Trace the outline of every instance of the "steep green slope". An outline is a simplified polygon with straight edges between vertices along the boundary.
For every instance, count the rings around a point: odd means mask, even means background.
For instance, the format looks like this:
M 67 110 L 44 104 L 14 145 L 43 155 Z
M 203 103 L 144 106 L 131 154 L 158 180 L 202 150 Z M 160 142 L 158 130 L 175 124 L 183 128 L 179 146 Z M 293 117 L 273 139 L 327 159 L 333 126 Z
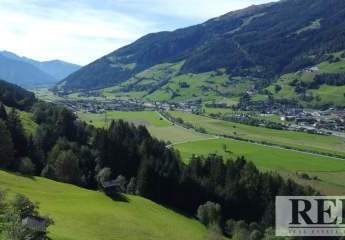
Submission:
M 131 196 L 126 196 L 129 202 L 117 202 L 110 199 L 102 193 L 79 188 L 71 185 L 59 183 L 42 178 L 30 178 L 18 176 L 7 172 L 0 171 L 0 188 L 7 189 L 12 193 L 19 193 L 24 194 L 32 200 L 40 203 L 41 212 L 50 216 L 54 219 L 55 223 L 49 230 L 53 240 L 83 240 L 87 239 L 98 240 L 120 239 L 123 240 L 148 240 L 146 239 L 159 240 L 163 239 L 172 240 L 181 240 L 179 239 L 199 240 L 204 239 L 207 230 L 197 221 L 183 216 L 171 210 L 167 209 L 141 197 Z
M 311 88 L 307 85 L 315 81 L 316 77 L 324 74 L 328 75 L 337 74 L 343 74 L 343 78 L 345 78 L 345 56 L 343 51 L 327 55 L 329 56 L 335 56 L 330 60 L 321 62 L 320 64 L 314 66 L 311 70 L 307 69 L 293 73 L 286 74 L 280 77 L 277 82 L 270 85 L 267 89 L 275 99 L 283 99 L 294 100 L 304 107 L 309 107 L 316 108 L 326 106 L 332 106 L 345 107 L 345 84 L 332 85 L 328 84 L 323 84 L 319 86 Z M 277 86 L 280 86 L 281 90 L 276 90 Z
M 194 94 L 203 98 L 228 97 L 239 90 L 227 82 L 236 76 L 241 80 L 245 77 L 250 79 L 251 83 L 245 82 L 241 91 L 250 89 L 254 86 L 259 89 L 266 83 L 287 72 L 293 72 L 323 62 L 324 53 L 341 51 L 345 49 L 344 38 L 345 24 L 343 20 L 345 16 L 345 2 L 341 0 L 289 0 L 276 3 L 250 7 L 239 11 L 232 12 L 220 17 L 212 19 L 202 24 L 170 32 L 163 32 L 150 34 L 141 38 L 135 42 L 97 60 L 68 77 L 57 86 L 56 90 L 67 92 L 112 87 L 115 95 L 124 95 L 132 97 L 145 97 L 149 99 L 170 100 L 184 100 L 195 99 Z M 210 81 L 215 81 L 212 88 L 205 82 L 204 75 L 224 69 L 224 79 L 214 79 L 209 75 Z M 179 86 L 175 86 L 183 81 L 188 83 Z

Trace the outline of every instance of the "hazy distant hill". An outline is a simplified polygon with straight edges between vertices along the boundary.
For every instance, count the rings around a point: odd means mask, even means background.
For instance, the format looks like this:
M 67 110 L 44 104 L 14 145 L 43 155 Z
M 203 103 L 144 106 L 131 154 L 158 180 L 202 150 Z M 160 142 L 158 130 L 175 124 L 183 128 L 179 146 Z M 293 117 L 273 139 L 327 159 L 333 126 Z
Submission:
M 2 51 L 0 54 L 0 78 L 5 79 L 13 83 L 26 87 L 34 87 L 44 85 L 52 85 L 62 79 L 66 77 L 80 68 L 80 66 L 58 60 L 47 61 L 41 62 L 24 57 L 21 57 L 13 53 L 6 51 Z
M 283 74 L 296 71 L 319 64 L 325 60 L 327 54 L 345 50 L 345 0 L 286 0 L 276 3 L 254 6 L 227 14 L 198 25 L 170 32 L 162 32 L 146 35 L 133 43 L 95 61 L 69 76 L 57 87 L 64 92 L 113 87 L 112 94 L 126 94 L 155 99 L 167 100 L 196 98 L 200 96 L 212 98 L 215 96 L 230 97 L 251 89 L 263 87 L 275 81 Z
M 12 59 L 5 57 L 0 54 L 0 79 L 4 79 L 9 82 L 22 86 L 27 88 L 37 86 L 54 84 L 57 80 L 50 75 L 41 71 L 36 67 L 30 64 L 25 62 Z
M 14 84 L 5 81 L 0 79 L 0 106 L 2 103 L 9 107 L 18 108 L 16 109 L 24 110 L 30 108 L 36 100 L 35 95 L 32 93 Z

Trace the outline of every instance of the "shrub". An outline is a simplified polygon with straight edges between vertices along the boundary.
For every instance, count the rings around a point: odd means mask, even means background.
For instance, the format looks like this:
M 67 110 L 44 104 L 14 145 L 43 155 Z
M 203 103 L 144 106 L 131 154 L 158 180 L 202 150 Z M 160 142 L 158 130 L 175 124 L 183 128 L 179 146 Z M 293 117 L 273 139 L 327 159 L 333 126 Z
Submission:
M 115 182 L 117 187 L 117 191 L 121 193 L 125 193 L 126 191 L 126 189 L 127 181 L 125 177 L 121 175 L 120 175 L 116 178 Z
M 27 175 L 31 175 L 35 173 L 35 166 L 32 162 L 30 158 L 25 157 L 20 160 L 19 171 L 21 173 Z
M 203 205 L 200 205 L 197 211 L 197 216 L 200 221 L 207 226 L 211 224 L 217 224 L 220 222 L 221 216 L 221 208 L 220 204 L 211 202 L 207 202 Z
M 102 186 L 104 182 L 109 181 L 111 177 L 112 173 L 111 169 L 109 168 L 104 168 L 100 170 L 96 176 L 96 179 L 100 187 L 101 186 Z

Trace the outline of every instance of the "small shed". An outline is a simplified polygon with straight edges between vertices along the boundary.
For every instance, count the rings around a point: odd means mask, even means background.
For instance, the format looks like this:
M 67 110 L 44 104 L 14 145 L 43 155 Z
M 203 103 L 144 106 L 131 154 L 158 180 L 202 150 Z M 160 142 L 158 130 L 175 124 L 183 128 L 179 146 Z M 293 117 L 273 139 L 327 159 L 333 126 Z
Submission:
M 102 182 L 102 184 L 103 188 L 108 189 L 112 188 L 116 188 L 118 185 L 117 181 L 116 180 L 112 180 L 110 181 L 106 181 Z
M 22 221 L 22 225 L 27 228 L 34 231 L 41 232 L 46 232 L 46 231 L 48 224 L 47 220 L 43 218 L 35 216 L 26 216 Z

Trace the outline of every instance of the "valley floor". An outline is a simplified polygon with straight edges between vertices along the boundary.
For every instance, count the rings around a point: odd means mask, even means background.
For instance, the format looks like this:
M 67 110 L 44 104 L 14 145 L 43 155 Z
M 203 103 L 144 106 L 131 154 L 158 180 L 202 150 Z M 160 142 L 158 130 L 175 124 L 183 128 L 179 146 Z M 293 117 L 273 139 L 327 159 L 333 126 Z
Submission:
M 162 140 L 171 141 L 169 147 L 173 147 L 179 151 L 184 162 L 188 163 L 192 154 L 201 155 L 206 155 L 212 153 L 220 154 L 227 159 L 234 159 L 239 156 L 244 156 L 255 164 L 263 171 L 272 171 L 276 172 L 303 184 L 310 185 L 325 194 L 345 194 L 345 184 L 338 180 L 343 174 L 345 177 L 345 160 L 333 157 L 275 146 L 259 143 L 242 141 L 220 137 L 219 134 L 232 134 L 236 131 L 237 136 L 259 141 L 264 140 L 274 143 L 284 143 L 290 146 L 303 147 L 307 150 L 322 150 L 330 153 L 335 152 L 343 154 L 344 149 L 344 143 L 341 138 L 329 136 L 324 136 L 295 132 L 283 131 L 254 127 L 246 125 L 222 121 L 195 115 L 189 113 L 175 112 L 170 112 L 173 116 L 182 118 L 185 122 L 189 122 L 196 126 L 205 128 L 208 134 L 203 134 L 191 129 L 187 129 L 171 122 L 157 112 L 108 112 L 108 120 L 121 118 L 135 124 L 146 121 L 146 125 L 152 135 Z M 104 114 L 94 114 L 89 113 L 78 115 L 82 120 L 99 127 L 105 127 Z M 311 179 L 304 179 L 300 177 L 302 173 L 307 173 Z

